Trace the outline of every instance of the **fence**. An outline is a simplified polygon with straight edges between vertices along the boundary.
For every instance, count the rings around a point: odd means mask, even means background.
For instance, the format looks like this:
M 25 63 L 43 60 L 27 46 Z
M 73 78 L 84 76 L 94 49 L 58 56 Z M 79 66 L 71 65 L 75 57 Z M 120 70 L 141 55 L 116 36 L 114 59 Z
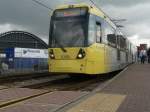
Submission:
M 16 58 L 12 59 L 0 58 L 0 73 L 1 75 L 14 74 L 22 74 L 36 72 L 43 72 L 48 71 L 48 59 L 44 59 L 28 58 Z

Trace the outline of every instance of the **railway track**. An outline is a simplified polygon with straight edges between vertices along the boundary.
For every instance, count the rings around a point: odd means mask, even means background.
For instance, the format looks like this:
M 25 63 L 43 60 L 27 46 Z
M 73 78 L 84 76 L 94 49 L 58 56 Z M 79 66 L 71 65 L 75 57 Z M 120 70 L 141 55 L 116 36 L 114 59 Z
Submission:
M 119 70 L 118 72 L 116 72 L 109 74 L 106 75 L 105 73 L 104 75 L 97 77 L 69 77 L 66 75 L 65 75 L 62 77 L 59 76 L 56 78 L 46 82 L 37 83 L 25 86 L 21 86 L 24 88 L 36 89 L 51 90 L 58 90 L 58 91 L 62 89 L 68 91 L 69 90 L 74 91 L 78 90 L 87 91 L 92 91 L 99 83 L 100 81 L 100 83 L 106 81 L 114 76 L 116 76 L 114 75 L 120 72 Z M 67 89 L 63 89 L 64 87 Z M 89 86 L 90 85 L 92 86 Z
M 80 89 L 85 87 L 95 82 L 97 80 L 95 79 L 88 79 L 80 81 L 74 82 L 75 80 L 72 82 L 72 79 L 68 78 L 66 78 L 64 79 L 51 81 L 51 82 L 42 83 L 37 85 L 31 85 L 26 88 L 36 89 L 40 89 L 52 91 L 75 91 L 80 90 Z
M 28 94 L 24 96 L 20 95 L 22 96 L 17 95 L 19 96 L 13 98 L 13 95 L 10 99 L 9 97 L 9 101 L 0 102 L 0 110 L 4 108 L 6 108 L 10 106 L 11 105 L 17 104 L 32 99 L 39 97 L 43 97 L 41 96 L 46 95 L 52 93 L 56 91 L 82 91 L 89 92 L 93 90 L 95 88 L 100 84 L 106 81 L 111 77 L 100 77 L 84 78 L 79 78 L 62 77 L 52 77 L 54 78 L 46 82 L 41 82 L 34 84 L 30 84 L 26 86 L 21 86 L 18 88 L 14 88 L 14 89 L 10 88 L 2 90 L 0 90 L 0 98 L 1 96 L 1 92 L 7 93 L 7 90 L 10 95 L 12 90 L 16 89 L 17 92 L 21 92 L 20 94 L 24 94 L 21 91 L 26 91 L 27 88 L 27 92 L 28 90 L 30 94 Z M 31 90 L 31 93 L 30 92 Z
M 13 99 L 9 98 L 9 101 L 7 101 L 0 103 L 0 109 L 14 104 L 18 103 L 34 98 L 44 95 L 51 93 L 55 91 L 65 91 L 69 90 L 68 91 L 73 89 L 76 90 L 80 90 L 78 89 L 83 88 L 91 83 L 92 83 L 96 80 L 95 79 L 89 80 L 83 81 L 79 83 L 79 82 L 75 84 L 66 86 L 62 86 L 62 87 L 56 89 L 56 87 L 52 87 L 46 90 L 41 90 L 41 86 L 39 91 L 38 89 L 37 88 L 36 86 L 36 89 L 30 89 L 36 92 L 33 95 L 31 91 L 31 94 L 23 96 L 20 96 L 12 98 Z M 4 90 L 0 90 L 0 95 L 1 94 L 2 94 L 1 92 L 4 91 L 4 93 L 7 93 L 8 90 L 10 93 L 14 90 L 10 89 L 6 89 Z M 15 88 L 17 92 L 21 92 L 20 95 L 24 90 L 24 88 L 20 89 L 21 88 Z M 38 91 L 37 93 L 36 91 L 38 90 Z M 13 95 L 11 96 L 13 97 Z
M 83 79 L 85 78 L 80 79 L 64 78 L 65 79 L 56 80 L 52 80 L 54 81 L 44 83 L 40 83 L 37 85 L 32 85 L 25 87 L 27 88 L 36 89 L 40 89 L 54 91 L 91 91 L 100 83 L 102 83 L 108 79 L 104 78 L 95 78 L 87 79 L 89 78 Z M 91 89 L 88 89 L 89 88 Z
M 13 76 L 7 77 L 9 76 L 5 77 L 1 77 L 0 80 L 0 86 L 1 84 L 0 90 L 3 89 L 8 88 L 21 87 L 19 88 L 31 85 L 35 85 L 40 83 L 44 83 L 52 81 L 56 79 L 62 79 L 69 76 L 65 75 L 58 76 L 52 75 L 51 75 L 47 73 L 42 73 L 40 74 L 35 74 L 21 75 Z
M 20 81 L 28 80 L 33 78 L 37 78 L 50 76 L 50 74 L 46 72 L 42 73 L 38 73 L 26 74 L 16 75 L 12 75 L 0 76 L 0 84 L 6 83 L 11 82 L 9 83 L 17 81 L 19 80 Z

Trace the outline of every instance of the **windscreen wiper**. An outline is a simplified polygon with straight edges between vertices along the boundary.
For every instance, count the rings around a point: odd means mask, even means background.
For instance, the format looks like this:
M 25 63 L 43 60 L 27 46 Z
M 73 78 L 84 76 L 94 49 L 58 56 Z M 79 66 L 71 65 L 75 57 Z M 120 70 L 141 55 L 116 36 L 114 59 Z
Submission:
M 59 47 L 60 45 L 60 47 L 63 52 L 67 52 L 67 50 L 61 45 L 59 41 L 55 38 L 55 42 L 56 42 Z

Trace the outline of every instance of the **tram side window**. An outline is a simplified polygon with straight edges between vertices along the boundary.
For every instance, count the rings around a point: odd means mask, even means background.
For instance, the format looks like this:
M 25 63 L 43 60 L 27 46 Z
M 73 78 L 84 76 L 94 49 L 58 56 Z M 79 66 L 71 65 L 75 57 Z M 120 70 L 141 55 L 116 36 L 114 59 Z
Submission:
M 97 43 L 101 43 L 102 39 L 101 38 L 101 24 L 98 22 L 96 22 L 96 41 Z
M 114 47 L 116 47 L 116 35 L 114 34 L 109 34 L 107 38 L 108 38 L 108 44 Z
M 127 47 L 126 43 L 126 39 L 122 36 L 120 36 L 120 48 L 122 49 L 126 49 L 126 45 Z
M 108 45 L 115 47 L 116 47 L 116 41 L 115 30 L 107 23 L 105 23 L 105 36 L 106 36 L 108 41 Z

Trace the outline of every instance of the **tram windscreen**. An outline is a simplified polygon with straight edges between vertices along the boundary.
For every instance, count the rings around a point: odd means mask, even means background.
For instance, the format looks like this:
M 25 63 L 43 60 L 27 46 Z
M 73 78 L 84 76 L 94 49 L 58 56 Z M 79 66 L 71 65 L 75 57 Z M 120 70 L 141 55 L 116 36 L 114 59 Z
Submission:
M 55 11 L 55 16 L 52 23 L 52 28 L 51 35 L 50 40 L 51 38 L 51 43 L 50 43 L 52 47 L 84 47 L 85 45 L 86 30 L 87 29 L 86 26 L 87 24 L 85 15 L 84 11 L 78 12 L 79 10 L 79 8 L 77 12 L 77 10 L 73 11 L 73 14 L 70 10 L 66 12 L 61 11 L 56 13 Z M 65 12 L 65 16 L 64 14 Z

